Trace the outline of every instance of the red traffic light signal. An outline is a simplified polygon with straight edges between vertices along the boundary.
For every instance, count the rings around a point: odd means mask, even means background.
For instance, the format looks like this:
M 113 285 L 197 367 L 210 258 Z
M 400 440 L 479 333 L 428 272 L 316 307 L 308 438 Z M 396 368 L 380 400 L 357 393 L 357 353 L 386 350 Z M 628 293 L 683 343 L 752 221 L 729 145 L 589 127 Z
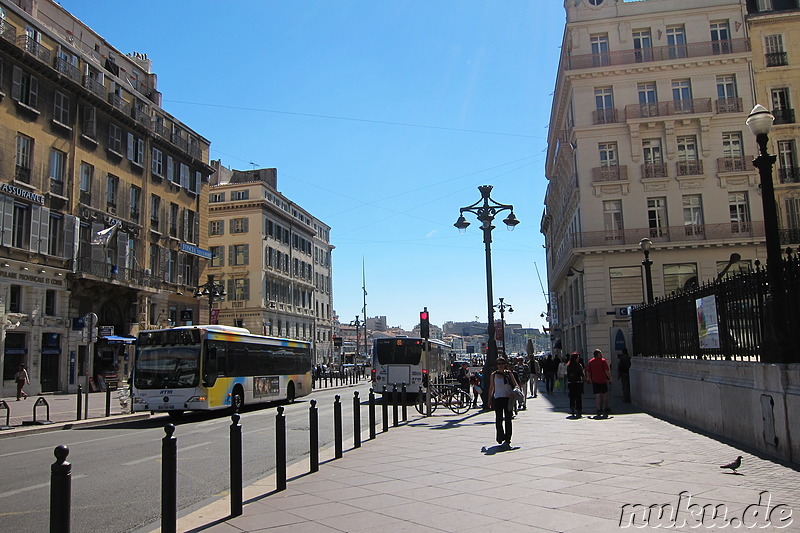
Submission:
M 429 319 L 429 314 L 426 306 L 423 311 L 420 312 L 420 336 L 428 340 L 430 332 Z

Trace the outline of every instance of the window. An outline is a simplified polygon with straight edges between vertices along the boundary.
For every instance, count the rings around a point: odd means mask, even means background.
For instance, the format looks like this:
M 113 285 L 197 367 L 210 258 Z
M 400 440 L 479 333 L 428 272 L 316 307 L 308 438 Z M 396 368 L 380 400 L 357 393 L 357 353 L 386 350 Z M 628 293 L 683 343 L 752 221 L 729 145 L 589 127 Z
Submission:
M 127 142 L 127 158 L 138 166 L 142 166 L 143 164 L 144 143 L 143 139 L 136 137 L 132 133 L 128 133 Z
M 149 244 L 149 263 L 150 273 L 155 276 L 158 275 L 160 263 L 160 254 L 161 248 L 156 244 Z M 155 323 L 155 319 L 156 315 L 151 311 L 151 317 L 152 323 Z
M 666 198 L 662 197 L 647 199 L 648 216 L 648 221 L 650 232 L 650 237 L 663 237 L 667 235 L 667 227 L 668 229 L 667 219 Z
M 609 49 L 608 38 L 607 34 L 602 34 L 600 35 L 594 35 L 590 36 L 590 41 L 593 58 L 593 66 L 597 67 L 602 66 L 610 65 Z
M 164 168 L 163 167 L 163 153 L 159 150 L 155 148 L 152 148 L 151 169 L 152 174 L 159 177 L 163 177 Z
M 702 210 L 701 195 L 684 195 L 682 199 L 684 224 L 686 235 L 702 235 L 704 222 Z
M 609 273 L 611 294 L 611 303 L 615 306 L 638 303 L 644 301 L 644 290 L 642 274 L 642 268 L 639 266 L 630 266 L 628 267 L 613 267 L 609 269 Z
M 238 279 L 228 279 L 228 299 L 236 301 L 244 301 L 249 299 L 249 278 L 240 278 Z
M 12 88 L 12 98 L 21 104 L 33 109 L 38 109 L 38 79 L 16 66 L 13 67 Z
M 603 201 L 604 219 L 604 228 L 606 232 L 606 240 L 612 240 L 614 241 L 622 239 L 623 235 L 623 227 L 622 204 L 621 200 Z
M 617 151 L 617 143 L 599 143 L 600 162 L 601 166 L 605 167 L 618 166 Z
M 696 263 L 685 263 L 681 264 L 667 264 L 663 266 L 664 278 L 664 292 L 668 295 L 674 292 L 678 292 L 690 290 L 698 286 L 697 267 Z
M 160 231 L 160 218 L 161 198 L 157 195 L 151 193 L 150 208 L 151 229 L 155 231 Z
M 688 113 L 694 113 L 691 85 L 690 80 L 686 79 L 672 80 L 672 89 L 674 112 L 675 114 Z
M 768 11 L 773 9 L 772 4 L 772 0 L 757 0 L 757 7 L 759 12 Z
M 716 80 L 717 92 L 717 113 L 726 113 L 741 112 L 742 108 L 741 103 L 738 97 L 738 93 L 736 83 L 736 79 L 734 75 L 726 75 L 722 76 L 717 76 Z
M 117 205 L 118 193 L 119 182 L 119 178 L 113 175 L 109 174 L 107 177 L 107 205 L 114 207 Z
M 211 258 L 211 267 L 221 267 L 225 265 L 224 256 L 224 246 L 210 246 Z
M 613 102 L 613 92 L 611 87 L 600 87 L 594 89 L 596 107 L 594 124 L 599 124 L 616 123 L 616 115 Z
M 744 191 L 742 192 L 729 192 L 728 197 L 731 228 L 732 233 L 746 233 L 750 232 L 750 218 L 748 200 L 748 193 Z
M 113 123 L 109 123 L 109 127 L 108 150 L 122 157 L 122 131 L 120 127 Z
M 16 313 L 20 313 L 22 308 L 22 287 L 18 285 L 9 285 L 9 291 L 8 312 Z
M 249 199 L 249 190 L 240 190 L 236 191 L 231 191 L 231 200 L 234 201 L 241 200 L 245 200 Z
M 177 237 L 178 233 L 178 224 L 179 206 L 174 203 L 170 203 L 169 220 L 169 236 L 175 238 Z
M 53 120 L 61 125 L 68 126 L 70 125 L 70 100 L 68 96 L 56 90 L 54 98 L 54 109 Z
M 667 177 L 667 173 L 666 166 L 663 161 L 662 154 L 662 146 L 661 139 L 646 139 L 642 140 L 643 158 L 644 160 L 642 178 L 660 178 Z
M 82 123 L 83 135 L 90 139 L 94 140 L 97 136 L 97 132 L 96 109 L 88 105 L 83 105 L 83 121 Z
M 729 25 L 727 21 L 710 22 L 710 28 L 712 44 L 712 50 L 714 54 L 722 54 L 731 52 L 730 36 Z
M 215 236 L 220 235 L 224 235 L 224 220 L 214 220 L 209 222 L 209 235 L 213 235 Z
M 742 136 L 741 132 L 722 132 L 722 144 L 724 157 L 729 158 L 740 158 L 743 156 L 742 143 Z M 743 170 L 743 168 L 738 170 Z
M 775 118 L 774 124 L 787 124 L 794 123 L 794 111 L 791 107 L 790 98 L 790 89 L 786 87 L 781 88 L 776 88 L 771 90 L 772 112 Z
M 653 82 L 646 82 L 637 84 L 638 95 L 640 110 L 640 117 L 644 118 L 659 115 L 658 104 L 656 89 L 656 84 Z
M 30 242 L 31 214 L 31 209 L 29 205 L 14 202 L 13 206 L 12 219 L 12 246 L 19 248 L 28 249 Z
M 230 220 L 230 234 L 247 233 L 248 231 L 248 218 L 236 218 Z
M 48 288 L 45 292 L 45 299 L 44 314 L 47 316 L 56 316 L 57 312 L 56 305 L 56 291 Z
M 681 26 L 675 26 L 667 27 L 666 30 L 667 44 L 669 48 L 669 58 L 672 59 L 686 58 L 687 56 L 686 38 L 684 26 L 680 25 Z
M 61 214 L 51 211 L 49 217 L 49 239 L 47 239 L 47 253 L 52 256 L 63 257 L 64 255 L 65 230 L 64 225 L 64 218 Z
M 798 172 L 798 166 L 796 142 L 793 138 L 792 140 L 777 141 L 777 150 L 778 172 L 780 183 L 800 183 L 800 172 Z
M 800 231 L 800 198 L 790 198 L 785 201 L 787 215 L 788 227 L 791 230 L 795 232 Z M 792 239 L 796 241 L 798 239 Z
M 80 168 L 80 182 L 79 186 L 82 203 L 90 204 L 94 169 L 93 165 L 83 162 L 82 161 Z
M 21 134 L 18 134 L 16 138 L 16 160 L 15 179 L 25 183 L 30 183 L 33 153 L 34 139 Z
M 225 200 L 225 193 L 223 192 L 218 192 L 216 193 L 211 193 L 209 197 L 209 203 L 215 203 L 224 202 Z
M 788 64 L 787 55 L 783 45 L 782 35 L 778 34 L 773 35 L 768 35 L 764 36 L 765 59 L 765 63 L 767 67 L 783 66 Z
M 196 221 L 198 219 L 197 213 L 189 209 L 185 210 L 185 228 L 184 237 L 185 241 L 192 243 L 196 243 L 199 236 L 196 233 Z
M 50 156 L 50 188 L 51 192 L 62 197 L 64 194 L 64 184 L 66 169 L 66 153 L 62 152 L 58 150 L 52 149 Z
M 131 186 L 130 193 L 130 218 L 134 220 L 138 220 L 140 214 L 142 189 L 137 186 Z
M 238 244 L 229 246 L 229 266 L 243 266 L 248 264 L 249 260 L 249 246 L 246 244 Z
M 678 158 L 677 164 L 678 176 L 697 175 L 702 174 L 702 163 L 698 158 L 698 154 L 696 137 L 692 135 L 690 136 L 681 136 L 677 137 Z
M 645 62 L 652 61 L 652 41 L 650 29 L 643 29 L 641 30 L 635 30 L 632 35 L 635 53 L 635 58 L 636 62 Z

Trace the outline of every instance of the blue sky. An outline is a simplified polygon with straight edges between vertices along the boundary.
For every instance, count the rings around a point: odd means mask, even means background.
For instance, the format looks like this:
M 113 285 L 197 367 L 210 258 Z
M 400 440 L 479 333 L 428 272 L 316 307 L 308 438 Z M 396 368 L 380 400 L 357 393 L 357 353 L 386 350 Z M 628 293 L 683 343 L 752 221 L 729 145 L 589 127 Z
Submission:
M 494 185 L 493 199 L 513 206 L 520 225 L 511 233 L 499 219 L 493 234 L 494 295 L 515 307 L 506 320 L 541 329 L 546 304 L 535 266 L 546 288 L 546 266 L 540 225 L 545 190 L 544 161 L 548 121 L 565 15 L 561 2 L 536 0 L 403 0 L 251 1 L 226 2 L 202 0 L 124 1 L 62 0 L 61 4 L 123 53 L 144 52 L 153 62 L 165 109 L 211 141 L 211 157 L 232 168 L 277 167 L 278 190 L 332 227 L 334 274 L 334 307 L 343 322 L 352 321 L 362 308 L 362 261 L 366 269 L 367 316 L 386 315 L 390 325 L 412 328 L 418 321 L 418 312 L 427 305 L 433 323 L 487 319 L 484 248 L 477 219 L 467 214 L 472 225 L 463 236 L 453 226 L 461 208 L 480 200 L 479 185 Z

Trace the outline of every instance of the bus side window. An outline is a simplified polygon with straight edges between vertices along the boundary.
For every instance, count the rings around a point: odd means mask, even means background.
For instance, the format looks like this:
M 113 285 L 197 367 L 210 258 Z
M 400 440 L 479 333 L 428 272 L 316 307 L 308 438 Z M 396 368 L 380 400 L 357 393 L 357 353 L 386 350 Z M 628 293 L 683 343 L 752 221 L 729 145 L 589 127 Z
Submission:
M 207 350 L 207 355 L 204 375 L 203 378 L 204 385 L 211 388 L 215 383 L 218 376 L 218 349 L 214 346 L 209 346 Z

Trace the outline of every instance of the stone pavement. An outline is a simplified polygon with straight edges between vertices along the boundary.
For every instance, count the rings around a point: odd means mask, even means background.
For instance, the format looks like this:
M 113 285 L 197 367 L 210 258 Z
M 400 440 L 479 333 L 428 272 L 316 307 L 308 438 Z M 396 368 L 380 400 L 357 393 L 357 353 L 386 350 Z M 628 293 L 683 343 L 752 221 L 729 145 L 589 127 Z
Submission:
M 351 437 L 346 440 L 344 457 L 334 461 L 332 449 L 321 450 L 320 472 L 309 474 L 307 460 L 288 467 L 288 490 L 276 492 L 274 475 L 244 487 L 244 515 L 231 519 L 227 494 L 181 515 L 178 531 L 219 533 L 252 532 L 464 532 L 605 532 L 670 525 L 673 531 L 720 530 L 743 529 L 752 523 L 758 531 L 800 531 L 800 477 L 798 470 L 640 412 L 626 404 L 612 405 L 615 414 L 604 420 L 568 418 L 566 394 L 558 393 L 528 400 L 528 409 L 516 416 L 511 450 L 494 443 L 493 414 L 473 410 L 461 416 L 439 408 L 432 418 L 420 418 L 412 409 L 409 422 L 382 434 L 379 409 L 377 438 L 353 450 Z M 743 463 L 737 474 L 718 468 L 741 455 Z M 593 407 L 593 396 L 584 396 L 586 407 Z M 658 509 L 665 511 L 659 524 Z

